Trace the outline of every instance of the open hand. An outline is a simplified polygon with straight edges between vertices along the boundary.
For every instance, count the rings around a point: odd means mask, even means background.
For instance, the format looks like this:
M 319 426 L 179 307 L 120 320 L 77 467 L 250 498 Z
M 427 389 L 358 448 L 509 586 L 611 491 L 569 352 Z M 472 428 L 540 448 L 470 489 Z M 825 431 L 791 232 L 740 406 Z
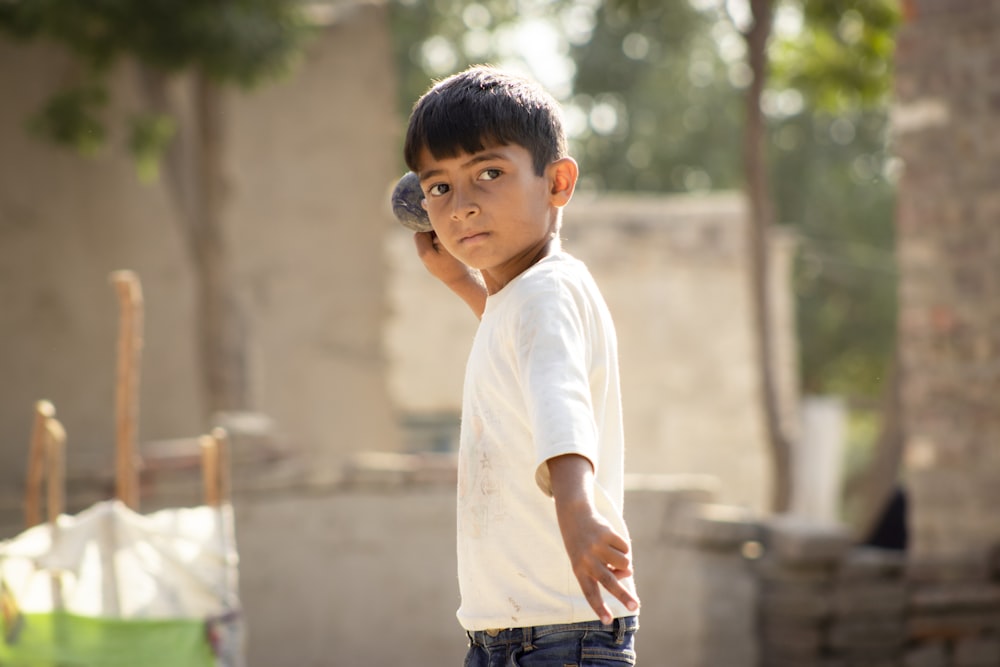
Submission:
M 638 610 L 638 600 L 620 581 L 633 575 L 630 546 L 627 540 L 619 534 L 599 515 L 582 512 L 568 512 L 569 516 L 560 522 L 565 544 L 574 572 L 585 598 L 605 625 L 612 621 L 611 611 L 604 602 L 600 588 L 605 589 L 632 611 Z
M 560 530 L 574 573 L 585 597 L 604 625 L 612 621 L 612 613 L 602 598 L 601 588 L 605 589 L 632 611 L 638 610 L 639 601 L 621 581 L 633 575 L 630 544 L 627 538 L 619 533 L 596 511 L 593 499 L 593 470 L 589 461 L 581 456 L 567 455 L 553 458 L 547 462 Z

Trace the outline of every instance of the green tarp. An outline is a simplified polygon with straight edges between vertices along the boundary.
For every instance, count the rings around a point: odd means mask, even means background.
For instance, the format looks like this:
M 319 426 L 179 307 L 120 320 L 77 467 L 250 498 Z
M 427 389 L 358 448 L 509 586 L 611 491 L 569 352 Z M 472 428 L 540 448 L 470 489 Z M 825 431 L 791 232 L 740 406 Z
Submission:
M 126 620 L 93 618 L 64 613 L 26 614 L 18 619 L 14 628 L 8 628 L 8 636 L 0 644 L 0 665 L 7 667 L 212 667 L 216 665 L 204 622 L 188 620 Z

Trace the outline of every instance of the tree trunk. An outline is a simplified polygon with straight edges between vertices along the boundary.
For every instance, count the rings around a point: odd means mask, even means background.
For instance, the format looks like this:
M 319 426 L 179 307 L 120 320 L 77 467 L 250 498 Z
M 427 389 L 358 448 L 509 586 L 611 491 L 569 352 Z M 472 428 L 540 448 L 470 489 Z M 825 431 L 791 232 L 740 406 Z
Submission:
M 228 193 L 224 173 L 225 139 L 225 98 L 220 88 L 198 73 L 195 83 L 194 105 L 198 131 L 196 170 L 200 195 L 193 219 L 190 250 L 198 286 L 196 297 L 199 352 L 206 402 L 209 413 L 248 408 L 247 348 L 243 313 L 239 302 L 229 246 L 225 233 L 223 217 Z
M 769 281 L 770 267 L 768 242 L 773 213 L 765 149 L 766 143 L 766 123 L 761 107 L 761 99 L 766 80 L 768 65 L 766 50 L 772 23 L 772 0 L 750 0 L 753 22 L 744 35 L 748 48 L 748 58 L 753 77 L 746 94 L 746 115 L 744 133 L 743 164 L 749 210 L 748 237 L 752 304 L 756 349 L 760 374 L 760 389 L 766 432 L 770 448 L 773 478 L 772 483 L 771 510 L 783 513 L 790 508 L 792 490 L 791 469 L 791 445 L 782 428 L 776 383 Z
M 226 237 L 223 218 L 228 194 L 224 171 L 226 98 L 220 88 L 200 73 L 194 74 L 191 92 L 191 108 L 182 114 L 171 101 L 164 75 L 143 67 L 142 74 L 143 89 L 152 106 L 178 119 L 179 131 L 165 158 L 165 175 L 194 274 L 195 330 L 204 416 L 208 420 L 216 412 L 249 408 L 248 355 L 244 318 L 235 283 L 230 248 Z

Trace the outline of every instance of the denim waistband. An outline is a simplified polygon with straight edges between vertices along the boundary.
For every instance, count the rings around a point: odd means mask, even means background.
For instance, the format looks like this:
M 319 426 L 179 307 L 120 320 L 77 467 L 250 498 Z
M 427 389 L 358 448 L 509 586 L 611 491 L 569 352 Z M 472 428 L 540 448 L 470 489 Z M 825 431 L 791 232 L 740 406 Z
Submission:
M 617 642 L 621 642 L 626 633 L 636 631 L 639 626 L 637 615 L 613 619 L 611 624 L 604 624 L 599 621 L 589 621 L 576 623 L 547 625 L 517 628 L 491 629 L 476 631 L 467 631 L 467 635 L 473 644 L 485 647 L 512 644 L 531 644 L 534 638 L 540 638 L 551 634 L 563 632 L 598 631 L 611 632 L 615 634 Z

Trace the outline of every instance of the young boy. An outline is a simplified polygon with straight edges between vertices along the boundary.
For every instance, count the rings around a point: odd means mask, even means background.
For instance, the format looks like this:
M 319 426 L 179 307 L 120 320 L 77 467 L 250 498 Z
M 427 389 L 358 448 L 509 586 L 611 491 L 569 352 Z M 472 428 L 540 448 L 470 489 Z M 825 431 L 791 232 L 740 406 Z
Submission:
M 563 207 L 570 201 L 579 174 L 575 161 L 568 156 L 558 103 L 535 83 L 480 65 L 441 81 L 418 100 L 411 115 L 404 146 L 405 162 L 419 177 L 433 231 L 415 234 L 417 251 L 429 271 L 462 298 L 481 319 L 468 360 L 464 386 L 458 474 L 458 567 L 461 601 L 457 616 L 471 640 L 466 665 L 540 667 L 633 665 L 638 603 L 634 587 L 629 538 L 623 518 L 623 447 L 616 337 L 611 317 L 592 277 L 582 263 L 561 251 L 558 235 Z

